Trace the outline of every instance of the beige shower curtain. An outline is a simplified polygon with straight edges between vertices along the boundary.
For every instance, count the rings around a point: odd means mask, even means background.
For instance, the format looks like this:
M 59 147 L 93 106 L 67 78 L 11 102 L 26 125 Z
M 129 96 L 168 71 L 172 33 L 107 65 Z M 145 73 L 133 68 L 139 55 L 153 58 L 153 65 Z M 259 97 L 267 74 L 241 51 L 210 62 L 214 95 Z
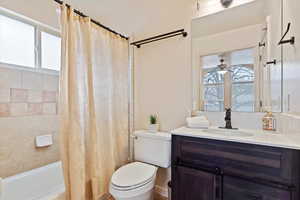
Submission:
M 60 86 L 60 102 L 59 106 L 61 122 L 60 140 L 61 144 L 61 151 L 66 188 L 66 193 L 65 195 L 67 200 L 83 200 L 98 199 L 107 195 L 111 175 L 119 166 L 125 163 L 127 159 L 128 123 L 128 42 L 125 40 L 92 23 L 89 18 L 80 17 L 74 13 L 72 9 L 62 6 L 61 11 L 62 45 L 62 64 Z

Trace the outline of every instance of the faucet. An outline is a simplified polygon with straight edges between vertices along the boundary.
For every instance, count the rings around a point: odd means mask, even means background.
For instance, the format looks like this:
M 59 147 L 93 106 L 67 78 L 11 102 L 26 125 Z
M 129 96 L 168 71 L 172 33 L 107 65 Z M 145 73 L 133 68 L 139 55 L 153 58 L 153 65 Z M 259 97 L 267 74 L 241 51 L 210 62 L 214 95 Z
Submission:
M 225 121 L 226 123 L 225 128 L 228 129 L 234 129 L 232 128 L 231 119 L 231 108 L 227 108 L 229 109 L 224 109 L 226 110 Z

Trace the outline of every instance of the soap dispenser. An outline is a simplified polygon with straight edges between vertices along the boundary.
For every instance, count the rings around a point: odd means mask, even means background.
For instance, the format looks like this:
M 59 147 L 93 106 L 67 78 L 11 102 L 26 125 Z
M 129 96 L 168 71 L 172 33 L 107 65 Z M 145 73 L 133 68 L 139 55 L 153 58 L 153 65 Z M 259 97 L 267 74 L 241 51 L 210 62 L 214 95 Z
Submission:
M 276 131 L 276 120 L 275 116 L 271 113 L 273 112 L 267 112 L 264 116 L 262 120 L 263 126 L 263 130 L 272 131 Z

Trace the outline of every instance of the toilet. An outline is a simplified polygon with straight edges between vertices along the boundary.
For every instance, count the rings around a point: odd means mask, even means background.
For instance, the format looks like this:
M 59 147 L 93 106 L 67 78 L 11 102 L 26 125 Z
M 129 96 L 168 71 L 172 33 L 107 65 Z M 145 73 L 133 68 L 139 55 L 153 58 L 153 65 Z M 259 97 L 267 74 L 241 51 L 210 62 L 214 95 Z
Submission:
M 114 198 L 116 200 L 153 200 L 155 182 L 157 173 L 158 167 L 166 168 L 170 167 L 171 163 L 171 134 L 162 132 L 152 133 L 146 131 L 137 131 L 133 133 L 134 141 L 134 156 L 135 162 L 125 165 L 118 169 L 113 175 L 110 182 L 110 193 Z

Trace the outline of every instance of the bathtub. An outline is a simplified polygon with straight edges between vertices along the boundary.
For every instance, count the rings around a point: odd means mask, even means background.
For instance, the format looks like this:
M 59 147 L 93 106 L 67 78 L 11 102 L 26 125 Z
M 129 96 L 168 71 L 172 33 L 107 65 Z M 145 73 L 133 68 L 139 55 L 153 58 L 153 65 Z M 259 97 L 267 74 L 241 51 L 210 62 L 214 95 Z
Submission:
M 63 178 L 61 162 L 57 162 L 48 165 L 19 174 L 0 180 L 0 200 L 50 200 L 56 198 L 60 194 L 64 192 L 64 182 Z

